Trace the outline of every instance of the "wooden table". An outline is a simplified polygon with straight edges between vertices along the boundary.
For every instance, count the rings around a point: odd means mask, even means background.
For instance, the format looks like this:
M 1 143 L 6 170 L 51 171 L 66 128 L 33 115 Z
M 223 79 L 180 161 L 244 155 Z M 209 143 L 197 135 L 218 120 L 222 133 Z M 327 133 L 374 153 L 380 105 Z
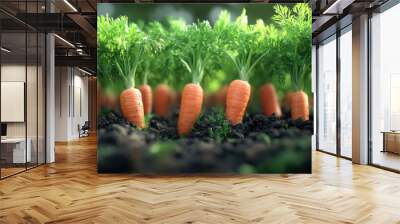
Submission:
M 384 134 L 383 135 L 383 151 L 381 152 L 390 152 L 398 154 L 400 154 L 400 131 L 384 131 L 380 133 Z

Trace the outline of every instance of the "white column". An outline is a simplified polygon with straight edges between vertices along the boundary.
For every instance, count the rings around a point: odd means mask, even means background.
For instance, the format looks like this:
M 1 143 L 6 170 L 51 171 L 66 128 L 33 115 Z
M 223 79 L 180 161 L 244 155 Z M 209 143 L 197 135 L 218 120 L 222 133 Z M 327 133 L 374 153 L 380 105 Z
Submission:
M 362 15 L 354 19 L 353 18 L 352 31 L 352 48 L 353 52 L 352 59 L 352 70 L 353 75 L 352 84 L 352 92 L 353 96 L 352 107 L 352 159 L 354 163 L 363 164 L 368 164 L 368 15 Z
M 50 163 L 55 162 L 55 146 L 54 142 L 55 130 L 55 45 L 54 34 L 50 33 L 46 35 L 46 163 Z M 46 12 L 54 12 L 54 6 L 51 1 L 46 1 Z
M 316 82 L 316 62 L 317 64 L 316 55 L 316 46 L 314 45 L 312 45 L 312 86 L 313 104 L 314 122 L 314 133 L 312 136 L 312 150 L 316 150 L 316 129 L 317 125 L 316 120 L 316 115 L 317 111 L 316 104 Z
M 54 34 L 47 34 L 46 39 L 47 50 L 46 54 L 47 68 L 46 75 L 47 93 L 46 91 L 47 97 L 47 104 L 46 113 L 47 115 L 46 120 L 47 124 L 46 129 L 46 141 L 47 145 L 46 152 L 46 163 L 51 163 L 55 161 L 55 147 L 54 143 L 55 129 L 55 51 Z

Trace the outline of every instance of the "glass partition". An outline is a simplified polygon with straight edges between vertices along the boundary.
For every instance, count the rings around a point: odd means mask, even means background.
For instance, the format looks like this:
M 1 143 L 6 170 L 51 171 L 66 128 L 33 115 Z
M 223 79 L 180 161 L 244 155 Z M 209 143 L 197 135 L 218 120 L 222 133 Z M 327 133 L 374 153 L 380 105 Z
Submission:
M 1 60 L 1 122 L 2 126 L 1 155 L 2 162 L 1 171 L 2 177 L 6 177 L 25 170 L 27 162 L 31 162 L 31 153 L 30 142 L 27 142 L 26 96 L 27 84 L 26 86 L 27 76 L 27 68 L 26 64 L 27 58 L 27 41 L 25 32 L 3 32 L 1 36 L 2 55 Z
M 351 25 L 341 31 L 340 42 L 340 102 L 340 155 L 349 158 L 353 157 L 352 156 L 352 38 Z
M 0 148 L 0 177 L 1 179 L 37 166 L 37 165 L 45 163 L 45 94 L 46 90 L 45 79 L 45 61 L 46 57 L 45 46 L 46 42 L 44 34 L 37 30 L 1 12 L 0 13 L 0 45 L 1 49 L 0 66 L 1 95 L 0 100 L 1 141 Z M 27 7 L 26 1 L 18 3 L 19 13 L 25 12 L 34 13 L 42 11 L 43 1 L 29 2 Z M 9 23 L 2 22 L 4 19 Z M 0 6 L 4 6 L 3 1 Z M 17 25 L 7 25 L 12 23 Z
M 336 78 L 337 74 L 336 69 L 336 36 L 334 35 L 319 45 L 318 50 L 318 110 L 318 149 L 324 151 L 331 153 L 336 153 L 336 134 L 337 130 L 336 119 Z
M 376 165 L 396 170 L 400 170 L 400 103 L 399 99 L 400 91 L 400 65 L 398 56 L 400 51 L 400 33 L 398 28 L 398 21 L 400 21 L 400 5 L 397 5 L 379 14 L 374 15 L 371 19 L 371 48 L 371 64 L 372 68 L 371 75 L 371 97 L 370 101 L 371 137 L 372 144 L 371 155 L 371 162 Z

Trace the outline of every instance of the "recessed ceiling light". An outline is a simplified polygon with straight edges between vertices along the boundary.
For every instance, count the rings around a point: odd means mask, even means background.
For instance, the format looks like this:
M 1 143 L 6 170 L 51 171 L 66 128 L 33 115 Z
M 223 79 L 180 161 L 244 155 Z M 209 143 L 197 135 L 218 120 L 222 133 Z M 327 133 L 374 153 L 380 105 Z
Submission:
M 63 0 L 65 4 L 67 4 L 73 11 L 78 12 L 78 10 L 67 0 Z
M 87 71 L 82 69 L 78 67 L 78 71 L 79 70 L 84 73 L 90 76 L 92 76 L 92 74 Z
M 66 44 L 73 48 L 75 48 L 75 45 L 74 45 L 70 42 L 60 36 L 56 34 L 53 35 L 62 41 Z
M 12 51 L 6 48 L 2 47 L 0 48 L 2 52 L 3 51 L 7 53 L 10 53 Z
M 337 0 L 332 4 L 322 13 L 323 15 L 334 14 L 342 14 L 344 9 L 353 3 L 356 0 Z

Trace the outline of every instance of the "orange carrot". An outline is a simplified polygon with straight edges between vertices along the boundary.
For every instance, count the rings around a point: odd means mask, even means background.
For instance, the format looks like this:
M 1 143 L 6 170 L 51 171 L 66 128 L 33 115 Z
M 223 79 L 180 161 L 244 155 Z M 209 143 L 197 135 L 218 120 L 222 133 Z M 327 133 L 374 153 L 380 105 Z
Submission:
M 170 97 L 170 108 L 174 106 L 179 106 L 179 97 L 180 97 L 178 93 L 172 89 L 171 88 L 169 93 Z
M 191 83 L 186 85 L 183 90 L 182 94 L 180 110 L 178 122 L 178 131 L 179 135 L 183 135 L 188 134 L 191 130 L 201 112 L 203 101 L 203 91 L 202 87 L 198 84 Z
M 101 106 L 110 109 L 116 109 L 118 101 L 116 96 L 113 94 L 109 92 L 105 92 L 104 90 L 100 90 L 100 100 Z
M 144 84 L 140 86 L 139 89 L 141 93 L 143 102 L 144 112 L 145 115 L 151 113 L 152 109 L 152 90 L 150 86 L 146 84 Z
M 226 103 L 226 116 L 230 123 L 234 125 L 241 123 L 249 101 L 251 93 L 251 88 L 250 84 L 246 81 L 242 80 L 235 80 L 233 81 L 232 81 L 228 88 L 227 92 Z
M 179 108 L 181 103 L 182 97 L 182 91 L 172 91 L 172 93 L 173 105 Z
M 294 92 L 291 98 L 291 115 L 292 119 L 296 119 L 300 118 L 304 120 L 308 120 L 309 118 L 309 108 L 308 97 L 306 93 L 302 91 L 297 91 L 299 92 Z
M 284 98 L 283 103 L 287 108 L 290 108 L 291 104 L 291 100 L 294 93 L 295 92 L 289 92 L 287 93 L 286 94 Z
M 143 128 L 145 127 L 144 118 L 144 112 L 142 99 L 141 94 L 139 90 L 135 88 L 131 88 L 124 90 L 120 95 L 120 103 L 121 111 L 124 117 L 130 122 L 134 124 L 139 128 Z
M 228 86 L 224 85 L 226 86 L 224 86 L 217 92 L 216 97 L 216 104 L 220 106 L 225 107 L 226 105 L 226 101 Z
M 155 91 L 155 98 L 154 96 L 155 104 L 155 112 L 158 116 L 162 117 L 166 117 L 168 115 L 171 104 L 171 92 L 170 88 L 166 85 L 165 84 L 162 84 L 158 85 Z
M 260 89 L 260 96 L 262 107 L 263 113 L 268 116 L 272 116 L 273 114 L 278 117 L 280 117 L 282 113 L 281 114 L 281 109 L 278 101 L 276 92 L 274 86 L 271 84 L 264 84 Z
M 215 93 L 205 93 L 204 96 L 204 101 L 203 99 L 204 105 L 205 107 L 209 108 L 213 106 L 214 104 Z

